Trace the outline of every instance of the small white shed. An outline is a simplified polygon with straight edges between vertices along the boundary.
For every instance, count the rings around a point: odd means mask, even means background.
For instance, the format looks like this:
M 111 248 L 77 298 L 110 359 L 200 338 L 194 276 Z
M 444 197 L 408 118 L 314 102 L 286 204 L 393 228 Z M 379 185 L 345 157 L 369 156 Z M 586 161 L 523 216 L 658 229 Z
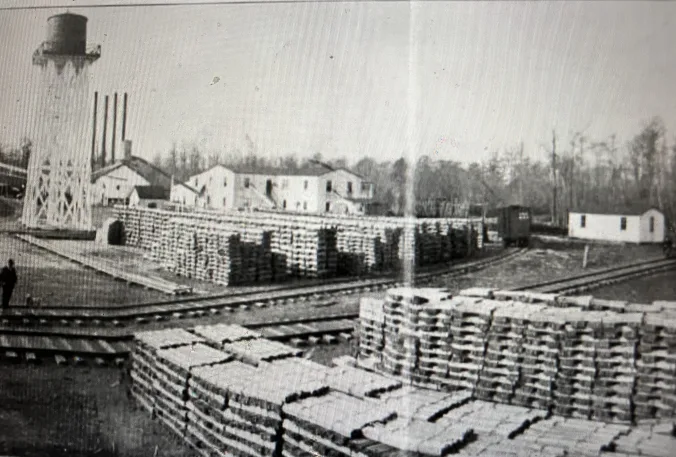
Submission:
M 665 233 L 665 218 L 663 213 L 655 208 L 645 208 L 643 209 L 626 209 L 614 211 L 592 211 L 578 210 L 569 212 L 568 225 L 568 236 L 573 238 L 617 242 L 640 243 L 660 243 L 664 241 Z
M 159 186 L 135 186 L 129 196 L 129 206 L 134 207 L 139 207 L 158 208 L 169 201 L 169 190 Z

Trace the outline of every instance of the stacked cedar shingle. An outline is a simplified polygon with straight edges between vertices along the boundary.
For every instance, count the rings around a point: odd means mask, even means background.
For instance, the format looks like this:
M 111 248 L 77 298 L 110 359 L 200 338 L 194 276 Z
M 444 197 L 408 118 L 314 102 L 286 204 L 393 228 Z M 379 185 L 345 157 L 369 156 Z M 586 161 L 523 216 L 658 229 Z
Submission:
M 475 398 L 549 410 L 560 415 L 613 422 L 628 422 L 638 418 L 672 416 L 676 410 L 676 321 L 673 302 L 656 302 L 651 305 L 639 305 L 582 297 L 558 297 L 554 295 L 471 289 L 455 297 L 437 289 L 392 289 L 380 303 L 372 299 L 364 302 L 364 316 L 360 331 L 360 350 L 362 362 L 418 386 L 439 386 L 449 390 L 461 388 L 471 390 Z

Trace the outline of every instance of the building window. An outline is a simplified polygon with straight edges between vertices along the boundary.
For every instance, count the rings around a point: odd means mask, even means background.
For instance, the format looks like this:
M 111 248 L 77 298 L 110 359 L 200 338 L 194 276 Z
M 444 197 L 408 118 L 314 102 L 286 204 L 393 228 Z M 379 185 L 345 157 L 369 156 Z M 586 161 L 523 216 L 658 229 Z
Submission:
M 244 180 L 244 186 L 245 188 L 249 188 L 250 184 L 250 180 L 247 176 Z
M 304 183 L 304 190 L 307 190 L 308 188 L 308 180 L 305 180 Z
M 625 217 L 621 217 L 620 222 L 620 229 L 621 231 L 625 231 L 627 227 L 627 218 Z
M 120 185 L 117 185 L 116 187 L 116 191 L 117 189 L 119 192 L 120 188 Z
M 307 201 L 303 202 L 303 210 L 307 210 L 307 202 L 305 202 Z
M 224 178 L 223 184 L 225 188 L 226 186 L 227 188 L 227 178 Z
M 361 185 L 361 191 L 364 192 L 369 191 L 370 187 L 370 184 L 365 182 L 362 182 Z
M 348 194 L 352 194 L 353 191 L 352 186 L 352 182 L 348 182 L 347 185 L 347 192 Z
M 207 205 L 210 205 L 211 204 L 211 200 L 210 196 L 207 196 L 207 200 L 206 198 Z
M 194 181 L 194 186 L 197 187 L 198 187 L 198 181 L 196 177 Z
M 585 228 L 586 226 L 586 215 L 581 215 L 580 218 L 580 226 L 581 228 Z
M 329 212 L 331 208 L 331 204 L 330 202 L 326 202 L 325 208 L 326 212 Z
M 226 199 L 224 196 L 223 201 L 223 205 L 225 208 L 226 204 Z
M 326 183 L 326 192 L 328 193 L 332 191 L 332 183 L 329 179 Z
M 653 233 L 654 231 L 654 217 L 651 216 L 649 220 L 649 229 L 650 233 Z
M 283 200 L 283 209 L 286 209 L 287 205 L 287 201 L 285 200 Z
M 287 189 L 288 187 L 289 182 L 288 179 L 283 179 L 282 182 L 282 187 L 283 189 Z

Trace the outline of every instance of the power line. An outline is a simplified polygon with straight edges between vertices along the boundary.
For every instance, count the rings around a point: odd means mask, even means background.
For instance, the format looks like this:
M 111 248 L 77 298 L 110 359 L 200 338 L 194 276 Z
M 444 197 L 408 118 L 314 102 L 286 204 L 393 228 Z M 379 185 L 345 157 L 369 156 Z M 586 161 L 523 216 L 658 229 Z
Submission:
M 359 3 L 355 0 L 223 0 L 219 1 L 176 2 L 140 3 L 129 3 L 81 4 L 41 5 L 0 7 L 0 11 L 23 11 L 38 10 L 61 9 L 75 10 L 76 9 L 133 8 L 146 7 L 144 8 L 155 7 L 188 6 L 220 6 L 235 5 L 294 4 L 321 3 Z M 370 2 L 391 3 L 429 2 L 433 2 L 437 0 L 370 0 Z

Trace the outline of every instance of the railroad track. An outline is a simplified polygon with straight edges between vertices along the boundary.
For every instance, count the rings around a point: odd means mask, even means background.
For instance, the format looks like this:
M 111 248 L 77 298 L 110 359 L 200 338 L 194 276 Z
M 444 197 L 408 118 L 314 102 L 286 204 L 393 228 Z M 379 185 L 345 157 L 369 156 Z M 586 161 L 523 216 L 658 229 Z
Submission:
M 78 363 L 93 362 L 100 365 L 119 363 L 129 353 L 133 331 L 138 330 L 140 325 L 124 327 L 83 328 L 75 326 L 48 327 L 50 326 L 0 326 L 0 348 L 6 348 L 4 353 L 11 352 L 13 361 L 23 356 L 27 361 L 40 360 L 40 357 L 59 357 L 62 364 L 66 354 L 71 356 L 66 362 Z M 239 324 L 252 329 L 255 329 L 267 338 L 284 342 L 300 347 L 322 343 L 331 343 L 350 340 L 358 317 L 358 312 L 345 312 L 343 313 L 324 313 L 311 317 L 299 317 L 262 321 L 248 320 Z M 652 274 L 676 268 L 676 260 L 656 259 L 630 265 L 623 265 L 570 277 L 517 287 L 511 290 L 520 291 L 531 291 L 543 293 L 578 293 L 630 278 Z M 143 328 L 152 327 L 153 323 L 149 322 Z M 0 361 L 4 358 L 0 350 Z
M 236 309 L 243 310 L 311 300 L 318 301 L 325 300 L 337 295 L 346 295 L 380 290 L 401 284 L 396 278 L 369 278 L 360 280 L 333 280 L 326 284 L 305 285 L 301 286 L 286 285 L 263 290 L 226 295 L 215 295 L 147 303 L 113 308 L 107 307 L 63 307 L 11 308 L 3 314 L 0 323 L 4 325 L 18 324 L 25 325 L 93 327 L 121 327 L 139 325 L 154 321 L 173 319 L 202 317 Z M 438 270 L 416 274 L 416 282 L 423 284 L 444 277 L 456 276 L 507 261 L 524 253 L 525 249 L 508 251 L 496 256 Z
M 676 259 L 665 259 L 661 258 L 646 261 L 635 264 L 629 264 L 617 266 L 598 271 L 572 276 L 566 278 L 541 282 L 512 289 L 515 291 L 529 291 L 542 293 L 575 294 L 634 278 L 649 275 L 676 268 Z
M 370 278 L 356 281 L 330 280 L 328 284 L 300 286 L 286 285 L 265 290 L 204 297 L 186 298 L 127 306 L 114 309 L 98 307 L 70 307 L 12 308 L 2 315 L 0 322 L 0 361 L 23 361 L 36 363 L 52 360 L 60 364 L 69 363 L 106 365 L 112 363 L 119 364 L 130 351 L 133 332 L 162 325 L 171 319 L 192 319 L 198 321 L 223 312 L 242 311 L 287 303 L 312 302 L 316 308 L 332 304 L 332 297 L 379 290 L 402 284 L 393 278 Z M 345 313 L 322 313 L 318 316 L 258 322 L 247 319 L 242 325 L 258 330 L 264 337 L 300 346 L 322 342 L 330 343 L 350 339 L 358 312 Z M 525 253 L 527 249 L 514 249 L 492 257 L 416 274 L 416 282 L 422 284 L 463 274 L 506 262 Z

